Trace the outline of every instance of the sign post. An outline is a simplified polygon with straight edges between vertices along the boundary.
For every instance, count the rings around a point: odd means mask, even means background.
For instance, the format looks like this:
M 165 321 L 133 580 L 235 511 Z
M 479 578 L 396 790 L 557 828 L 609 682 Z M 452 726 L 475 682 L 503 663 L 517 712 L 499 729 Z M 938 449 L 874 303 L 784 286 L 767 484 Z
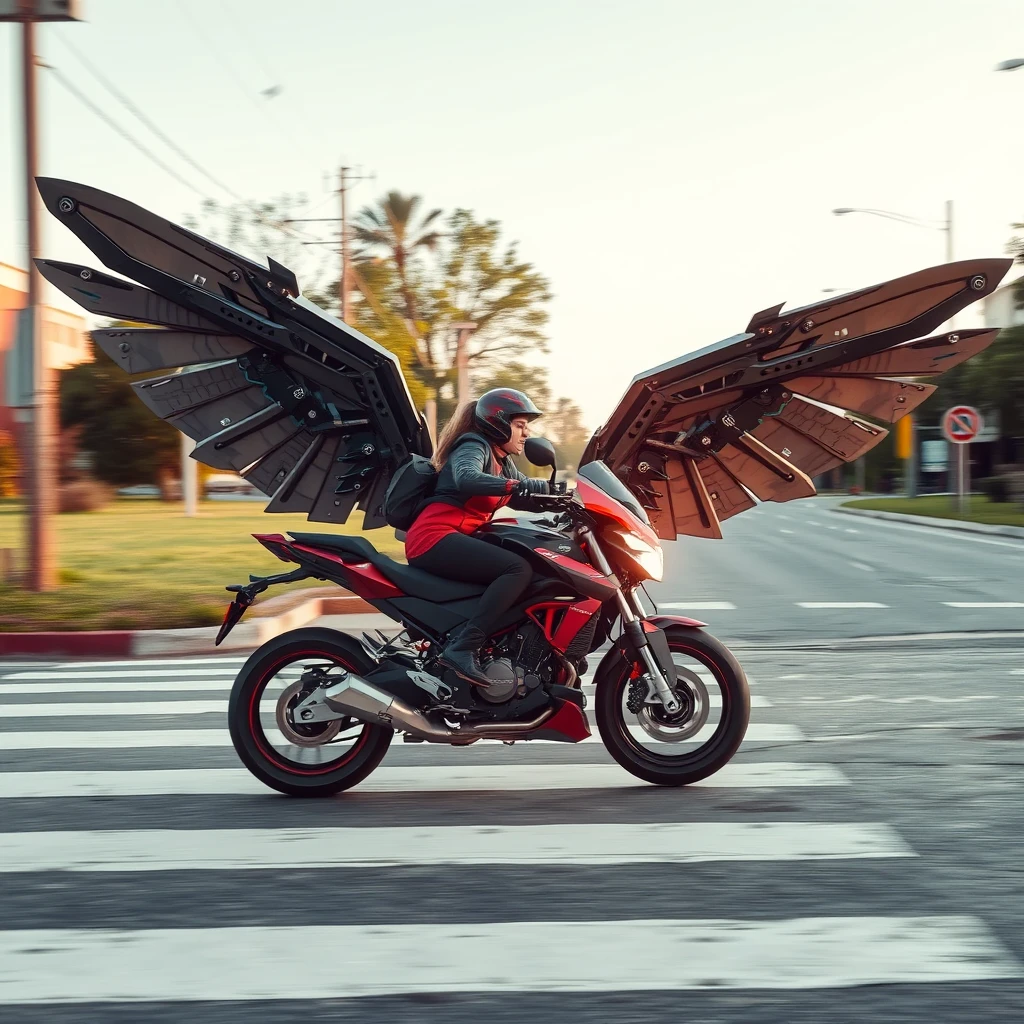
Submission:
M 958 470 L 957 474 L 958 486 L 959 510 L 962 517 L 967 517 L 967 504 L 970 487 L 970 463 L 967 446 L 976 439 L 982 428 L 983 423 L 981 415 L 975 408 L 964 405 L 958 405 L 947 410 L 942 417 L 942 427 L 945 437 L 952 443 L 958 446 Z

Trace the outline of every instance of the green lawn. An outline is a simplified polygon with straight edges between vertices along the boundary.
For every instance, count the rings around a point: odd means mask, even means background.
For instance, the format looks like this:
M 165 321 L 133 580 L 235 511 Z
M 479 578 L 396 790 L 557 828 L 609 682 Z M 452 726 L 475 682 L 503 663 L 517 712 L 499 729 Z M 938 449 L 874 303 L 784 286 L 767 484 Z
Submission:
M 968 503 L 969 513 L 967 517 L 960 516 L 958 497 L 945 495 L 927 495 L 916 498 L 883 498 L 861 499 L 843 503 L 845 507 L 858 508 L 948 519 L 965 519 L 973 522 L 994 525 L 1010 525 L 1024 527 L 1024 507 L 1016 503 L 993 503 L 986 497 L 977 494 L 970 497 Z
M 224 586 L 248 581 L 249 573 L 268 574 L 288 571 L 288 567 L 251 538 L 252 533 L 286 533 L 289 529 L 358 534 L 362 513 L 357 511 L 344 529 L 309 522 L 301 515 L 265 515 L 259 502 L 207 501 L 200 503 L 198 517 L 185 518 L 181 504 L 131 498 L 118 500 L 102 512 L 59 515 L 56 520 L 61 589 L 40 596 L 0 583 L 0 631 L 162 628 L 207 625 L 219 622 L 229 596 Z M 19 503 L 0 501 L 0 548 L 14 548 L 20 557 L 24 544 L 24 517 Z M 364 534 L 370 541 L 393 556 L 402 556 L 403 547 L 390 528 Z M 324 585 L 313 580 L 289 586 L 294 590 Z M 266 597 L 286 593 L 286 587 L 274 587 Z

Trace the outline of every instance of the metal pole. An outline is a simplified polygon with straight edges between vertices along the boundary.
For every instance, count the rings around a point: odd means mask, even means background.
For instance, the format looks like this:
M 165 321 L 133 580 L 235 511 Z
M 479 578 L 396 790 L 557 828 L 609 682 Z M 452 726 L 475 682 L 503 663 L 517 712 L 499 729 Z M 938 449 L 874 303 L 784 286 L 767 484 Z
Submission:
M 917 425 L 912 413 L 906 415 L 910 422 L 910 450 L 906 468 L 906 498 L 916 498 L 918 493 L 918 465 L 917 442 Z
M 965 517 L 965 472 L 964 468 L 965 462 L 965 444 L 958 444 L 958 470 L 957 474 L 958 490 L 958 507 L 961 518 Z
M 347 323 L 349 316 L 349 245 L 347 225 L 347 202 L 346 198 L 347 188 L 347 167 L 341 167 L 340 172 L 341 223 L 342 274 L 341 279 L 341 319 Z
M 189 454 L 195 449 L 195 441 L 182 432 L 181 437 L 182 480 L 182 494 L 184 502 L 186 517 L 192 517 L 197 516 L 198 466 L 196 460 L 192 459 Z
M 40 199 L 35 184 L 38 162 L 36 64 L 35 49 L 35 23 L 27 19 L 22 25 L 22 42 L 26 204 L 28 239 L 28 284 L 27 307 L 29 318 L 33 394 L 28 427 L 29 435 L 27 449 L 30 453 L 28 515 L 28 587 L 36 592 L 56 589 L 55 541 L 52 520 L 56 505 L 55 461 L 53 457 L 54 409 L 50 372 L 47 364 L 42 317 L 42 279 L 35 264 L 41 249 Z M 34 3 L 22 0 L 29 13 L 34 13 Z

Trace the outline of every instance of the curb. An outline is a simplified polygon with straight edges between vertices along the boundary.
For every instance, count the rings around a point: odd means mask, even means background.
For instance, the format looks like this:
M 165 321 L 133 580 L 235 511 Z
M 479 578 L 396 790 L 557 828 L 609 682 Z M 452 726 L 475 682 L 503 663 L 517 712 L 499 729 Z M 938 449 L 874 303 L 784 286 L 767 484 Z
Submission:
M 1024 539 L 1024 527 L 1017 527 L 1010 525 L 994 525 L 978 523 L 965 523 L 957 520 L 943 519 L 935 517 L 910 515 L 877 510 L 850 508 L 839 506 L 830 510 L 834 512 L 905 523 L 921 526 L 994 536 L 1001 536 Z
M 213 644 L 219 627 L 207 626 L 182 629 L 0 633 L 0 656 L 105 656 L 138 657 L 185 654 L 206 654 L 255 649 L 276 635 L 301 626 L 325 615 L 377 613 L 377 609 L 358 597 L 314 597 L 275 615 L 256 618 L 238 624 L 219 647 Z

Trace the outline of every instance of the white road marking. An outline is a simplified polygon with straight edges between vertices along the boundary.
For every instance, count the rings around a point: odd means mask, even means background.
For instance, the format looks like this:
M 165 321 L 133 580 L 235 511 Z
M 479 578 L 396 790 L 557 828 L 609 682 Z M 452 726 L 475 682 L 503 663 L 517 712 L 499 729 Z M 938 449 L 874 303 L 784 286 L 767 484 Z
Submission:
M 858 534 L 860 531 L 856 529 L 851 528 L 847 528 L 843 531 L 850 534 Z
M 831 525 L 827 525 L 826 528 L 830 530 L 837 530 L 840 528 L 839 527 Z
M 199 691 L 216 692 L 230 692 L 233 680 L 172 680 L 148 682 L 111 682 L 98 679 L 84 682 L 46 681 L 6 683 L 0 680 L 0 697 L 13 694 L 100 693 L 133 693 L 162 692 L 166 693 Z
M 369 867 L 423 865 L 528 864 L 608 865 L 634 863 L 688 863 L 732 861 L 777 861 L 912 857 L 917 856 L 891 827 L 876 823 L 783 822 L 696 822 L 657 824 L 560 824 L 513 826 L 484 826 L 234 829 L 210 830 L 190 829 L 0 833 L 0 873 L 65 871 L 88 872 L 127 872 L 183 870 L 258 870 L 274 868 Z
M 77 703 L 60 702 L 56 703 L 28 704 L 0 703 L 0 719 L 22 717 L 137 716 L 165 715 L 180 716 L 208 714 L 227 714 L 228 700 L 201 700 L 183 701 L 149 701 L 127 702 L 110 701 Z
M 884 609 L 889 607 L 888 605 L 875 602 L 797 602 L 797 606 L 808 609 Z
M 794 534 L 794 531 L 788 529 L 780 528 L 779 531 L 780 533 L 785 534 L 791 535 Z
M 548 921 L 197 928 L 137 930 L 95 929 L 22 929 L 0 932 L 0 1000 L 9 1004 L 327 999 L 432 992 L 567 992 L 720 989 L 826 989 L 854 986 L 1021 978 L 1022 966 L 977 917 L 968 915 L 906 916 L 856 916 L 773 920 L 690 920 Z M 330 951 L 330 969 L 309 971 L 309 950 Z M 567 971 L 564 954 L 572 948 L 589 951 Z M 670 951 L 672 970 L 651 949 Z M 501 949 L 500 960 L 479 956 L 486 949 Z M 240 952 L 247 970 L 237 970 Z
M 77 703 L 54 701 L 50 703 L 6 703 L 0 699 L 0 718 L 75 718 L 84 717 L 168 715 L 227 715 L 227 700 L 135 700 L 127 701 L 93 700 Z M 751 708 L 770 708 L 771 704 L 766 696 L 751 696 Z M 709 708 L 722 708 L 722 692 L 708 693 Z M 580 687 L 588 697 L 593 697 L 596 691 L 594 686 Z M 0 692 L 0 697 L 11 691 L 4 687 Z M 34 687 L 32 692 L 39 693 L 39 687 Z M 56 692 L 48 688 L 46 692 Z
M 874 571 L 873 567 L 860 562 L 850 562 L 849 564 L 853 567 L 863 571 Z
M 916 694 L 911 696 L 891 697 L 886 697 L 873 694 L 863 694 L 836 698 L 813 696 L 801 697 L 797 702 L 813 703 L 817 705 L 836 705 L 873 702 L 888 704 L 912 704 L 919 703 L 952 704 L 1001 699 L 1008 699 L 997 695 L 967 695 L 955 697 L 948 697 Z
M 928 536 L 937 543 L 946 543 L 955 540 L 1012 548 L 1024 555 L 1024 544 L 983 537 L 963 531 L 956 531 L 930 526 L 922 526 L 890 520 L 875 519 L 871 517 L 862 517 L 861 520 L 864 525 L 887 529 L 903 530 L 915 533 L 923 537 Z
M 1018 608 L 1024 608 L 1024 602 L 941 602 L 946 606 L 965 609 L 968 608 L 993 609 Z
M 227 729 L 174 729 L 90 731 L 66 730 L 50 731 L 0 732 L 0 750 L 116 749 L 186 747 L 226 747 L 232 745 Z M 800 742 L 804 735 L 795 726 L 760 723 L 752 723 L 747 730 L 744 744 L 763 742 Z M 268 740 L 278 747 L 287 746 L 282 734 L 273 729 L 267 729 Z M 637 726 L 632 726 L 631 731 L 647 745 L 658 742 Z M 714 725 L 708 725 L 690 742 L 707 742 L 714 730 Z M 600 737 L 595 732 L 582 743 L 601 743 Z M 561 741 L 531 740 L 530 743 L 548 743 Z M 484 739 L 481 743 L 496 744 L 501 741 Z
M 220 769 L 63 770 L 28 772 L 0 772 L 0 799 L 39 799 L 43 798 L 243 795 L 271 797 L 273 792 L 243 768 Z M 553 764 L 463 765 L 381 767 L 352 791 L 360 793 L 377 793 L 617 789 L 649 786 L 616 764 Z M 848 778 L 834 765 L 796 762 L 733 762 L 694 786 L 705 788 L 800 788 L 850 785 Z
M 727 611 L 736 610 L 736 605 L 727 601 L 694 601 L 692 602 L 673 602 L 659 603 L 658 609 L 692 611 Z
M 183 674 L 177 669 L 137 669 L 132 671 L 112 670 L 91 671 L 51 670 L 44 670 L 11 674 L 5 678 L 12 680 L 50 680 L 119 679 L 158 678 L 178 678 Z M 236 677 L 239 671 L 238 667 L 207 667 L 202 670 L 203 677 L 224 676 Z
M 810 519 L 806 520 L 808 525 L 816 526 L 816 527 L 821 525 L 820 521 Z
M 71 669 L 87 669 L 98 668 L 109 669 L 125 667 L 135 669 L 143 669 L 161 666 L 216 666 L 242 665 L 248 659 L 244 657 L 218 656 L 211 657 L 148 659 L 109 661 L 67 661 L 47 666 L 48 668 Z

